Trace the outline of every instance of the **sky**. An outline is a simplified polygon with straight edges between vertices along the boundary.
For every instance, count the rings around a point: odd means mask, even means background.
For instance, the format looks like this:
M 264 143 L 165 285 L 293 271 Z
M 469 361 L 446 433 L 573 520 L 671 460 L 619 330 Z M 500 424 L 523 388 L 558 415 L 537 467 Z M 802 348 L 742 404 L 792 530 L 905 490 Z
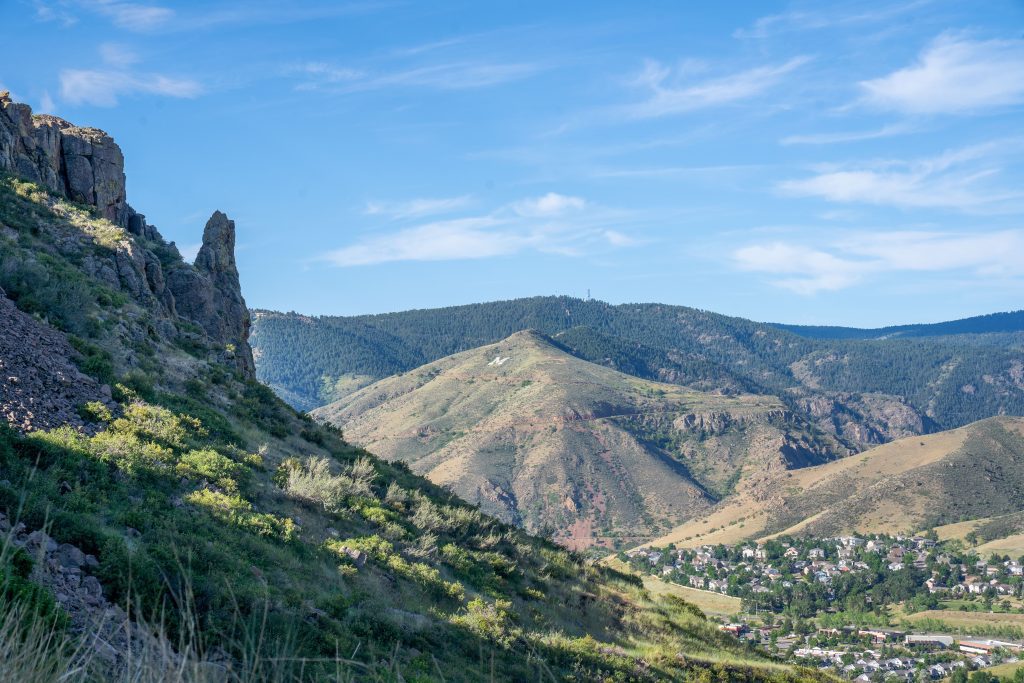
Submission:
M 405 310 L 548 294 L 587 295 L 612 303 L 662 301 L 765 321 L 866 326 L 936 321 L 1024 307 L 1024 2 L 1020 0 L 852 2 L 460 2 L 228 0 L 145 2 L 113 0 L 1 0 L 0 5 L 0 86 L 36 110 L 109 131 L 125 152 L 129 202 L 189 257 L 197 251 L 206 219 L 217 208 L 236 220 L 243 291 L 250 307 L 338 315 Z

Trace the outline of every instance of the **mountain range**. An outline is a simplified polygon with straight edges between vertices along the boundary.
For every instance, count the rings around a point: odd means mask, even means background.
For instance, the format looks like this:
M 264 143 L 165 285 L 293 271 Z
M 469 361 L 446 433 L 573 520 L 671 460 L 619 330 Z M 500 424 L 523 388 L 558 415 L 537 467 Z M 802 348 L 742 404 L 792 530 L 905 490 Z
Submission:
M 988 333 L 987 317 L 955 325 L 967 333 L 934 337 L 891 337 L 884 339 L 820 339 L 806 337 L 778 327 L 684 307 L 655 304 L 608 305 L 602 302 L 556 296 L 369 316 L 323 318 L 255 310 L 252 339 L 259 377 L 295 406 L 309 411 L 387 376 L 408 371 L 451 354 L 498 341 L 527 328 L 552 337 L 577 357 L 644 378 L 709 391 L 771 394 L 852 449 L 859 450 L 904 436 L 954 428 L 994 415 L 1024 413 L 1024 346 L 1011 332 Z M 998 320 L 1020 321 L 1015 313 Z

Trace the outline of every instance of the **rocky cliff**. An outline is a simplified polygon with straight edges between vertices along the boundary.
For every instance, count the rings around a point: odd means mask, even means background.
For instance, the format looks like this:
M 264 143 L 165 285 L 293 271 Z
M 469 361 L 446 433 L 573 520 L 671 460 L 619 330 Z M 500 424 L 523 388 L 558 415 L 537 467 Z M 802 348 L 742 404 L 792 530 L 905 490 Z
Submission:
M 249 378 L 256 375 L 248 339 L 250 319 L 242 294 L 234 255 L 235 225 L 223 212 L 215 212 L 205 227 L 202 247 L 194 266 L 183 261 L 173 242 L 167 243 L 156 229 L 127 203 L 123 153 L 114 140 L 100 129 L 76 126 L 62 119 L 46 115 L 34 115 L 28 105 L 13 102 L 7 92 L 0 92 L 0 172 L 34 183 L 54 196 L 88 207 L 95 217 L 114 225 L 102 229 L 104 249 L 94 249 L 98 239 L 71 220 L 50 224 L 44 237 L 49 248 L 80 261 L 83 272 L 113 289 L 127 294 L 152 316 L 155 331 L 166 339 L 197 333 L 177 323 L 185 321 L 198 327 L 216 352 Z M 15 232 L 0 221 L 0 231 Z M 51 200 L 48 209 L 62 211 Z

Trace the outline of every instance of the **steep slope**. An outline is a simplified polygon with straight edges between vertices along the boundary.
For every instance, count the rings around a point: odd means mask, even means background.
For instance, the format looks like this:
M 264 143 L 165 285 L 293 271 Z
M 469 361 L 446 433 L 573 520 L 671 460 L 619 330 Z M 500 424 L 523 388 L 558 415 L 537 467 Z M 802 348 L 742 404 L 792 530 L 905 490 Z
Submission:
M 545 530 L 575 549 L 597 544 L 610 546 L 645 538 L 708 509 L 745 476 L 815 464 L 846 453 L 836 441 L 815 435 L 776 399 L 748 394 L 727 397 L 639 379 L 577 358 L 538 333 L 526 330 L 498 343 L 457 354 L 366 387 L 337 402 L 313 412 L 313 416 L 342 428 L 348 439 L 386 458 L 407 462 L 415 470 L 502 519 L 534 531 Z
M 838 535 L 855 532 L 878 533 L 912 532 L 966 520 L 1012 515 L 1024 508 L 1024 418 L 1001 417 L 985 420 L 951 431 L 899 440 L 834 463 L 788 472 L 739 491 L 736 497 L 723 503 L 704 518 L 694 520 L 672 531 L 655 543 L 675 542 L 687 545 L 736 541 L 781 534 Z M 1010 525 L 1007 534 L 1017 529 Z
M 414 368 L 447 355 L 500 340 L 517 331 L 532 328 L 558 339 L 577 356 L 647 378 L 703 389 L 718 388 L 777 396 L 820 428 L 859 450 L 901 437 L 956 427 L 998 414 L 1024 414 L 1024 344 L 1007 342 L 1004 334 L 876 340 L 825 340 L 805 338 L 772 326 L 684 307 L 653 304 L 610 305 L 602 302 L 561 297 L 542 297 L 439 309 L 354 317 L 313 317 L 256 310 L 252 340 L 258 356 L 257 375 L 295 405 L 307 410 L 337 399 L 371 381 Z
M 319 680 L 658 680 L 697 677 L 739 680 L 805 681 L 821 677 L 789 670 L 751 654 L 681 601 L 655 599 L 641 591 L 637 579 L 601 568 L 489 517 L 399 465 L 388 464 L 344 443 L 336 432 L 294 412 L 251 376 L 245 311 L 233 255 L 235 225 L 220 213 L 208 222 L 200 258 L 191 266 L 124 202 L 120 152 L 105 133 L 40 116 L 0 95 L 0 168 L 18 175 L 0 174 L 0 275 L 6 295 L 0 302 L 3 421 L 0 433 L 0 623 L 20 629 L 0 660 L 3 680 L 66 680 L 308 681 Z M 106 636 L 150 631 L 145 620 L 157 620 L 166 638 L 150 632 L 156 650 L 141 651 Z M 113 616 L 134 621 L 112 625 L 92 621 Z M 88 167 L 93 185 L 81 180 Z

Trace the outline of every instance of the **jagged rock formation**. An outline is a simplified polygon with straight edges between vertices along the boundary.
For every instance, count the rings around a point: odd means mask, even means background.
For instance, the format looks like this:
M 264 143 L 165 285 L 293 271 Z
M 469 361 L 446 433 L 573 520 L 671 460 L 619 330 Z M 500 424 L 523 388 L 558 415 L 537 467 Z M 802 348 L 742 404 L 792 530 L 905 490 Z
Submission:
M 74 255 L 86 273 L 114 289 L 126 293 L 152 315 L 156 331 L 166 339 L 194 334 L 175 323 L 184 320 L 197 325 L 226 361 L 234 365 L 247 377 L 255 377 L 255 366 L 248 341 L 250 318 L 241 290 L 234 256 L 235 224 L 217 210 L 206 225 L 202 248 L 194 266 L 183 261 L 173 242 L 167 244 L 158 231 L 126 202 L 124 158 L 115 140 L 99 129 L 76 126 L 55 116 L 33 115 L 28 105 L 13 102 L 7 92 L 0 92 L 0 170 L 36 183 L 57 196 L 95 208 L 100 216 L 126 231 L 104 250 L 93 249 L 95 237 L 84 233 L 73 221 L 47 226 L 47 244 L 63 255 Z M 0 238 L 8 229 L 0 222 Z
M 237 365 L 245 374 L 254 375 L 255 366 L 251 349 L 248 344 L 250 321 L 249 311 L 242 296 L 234 253 L 235 243 L 235 224 L 223 213 L 216 211 L 206 224 L 202 245 L 192 269 L 181 268 L 171 271 L 169 285 L 177 303 L 178 313 L 200 325 L 211 338 L 221 341 L 234 356 Z

